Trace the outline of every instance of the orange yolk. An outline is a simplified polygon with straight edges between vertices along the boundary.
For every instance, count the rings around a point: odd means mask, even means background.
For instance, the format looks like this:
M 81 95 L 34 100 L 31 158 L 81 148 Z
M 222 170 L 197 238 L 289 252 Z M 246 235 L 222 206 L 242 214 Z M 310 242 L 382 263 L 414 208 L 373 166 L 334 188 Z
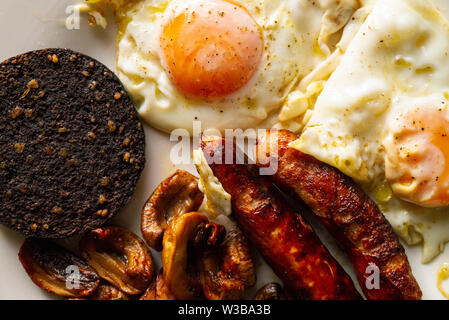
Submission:
M 442 109 L 432 108 L 420 108 L 410 112 L 400 119 L 397 126 L 390 135 L 385 144 L 387 154 L 386 161 L 386 176 L 396 195 L 405 200 L 426 207 L 436 207 L 449 205 L 449 114 Z
M 165 67 L 175 85 L 186 95 L 200 98 L 217 97 L 222 97 L 235 92 L 246 85 L 256 71 L 261 59 L 263 48 L 263 39 L 261 29 L 246 9 L 235 3 L 223 0 L 195 1 L 187 8 L 175 16 L 173 16 L 163 28 L 160 40 L 162 50 L 165 60 Z

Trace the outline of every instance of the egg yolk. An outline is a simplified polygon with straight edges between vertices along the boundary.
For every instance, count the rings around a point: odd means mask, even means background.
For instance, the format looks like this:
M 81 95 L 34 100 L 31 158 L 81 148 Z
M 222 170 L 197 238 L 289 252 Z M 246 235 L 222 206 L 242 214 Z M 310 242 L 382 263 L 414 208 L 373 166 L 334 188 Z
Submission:
M 261 59 L 263 48 L 263 38 L 261 29 L 246 9 L 234 2 L 222 0 L 194 1 L 180 12 L 170 18 L 163 28 L 160 40 L 161 47 L 165 60 L 165 67 L 172 80 L 179 90 L 188 95 L 200 98 L 221 97 L 231 94 L 245 86 L 257 70 Z
M 384 144 L 386 151 L 386 176 L 395 194 L 402 199 L 424 207 L 436 207 L 449 205 L 449 113 L 442 109 L 425 107 L 427 108 L 418 108 L 406 114 L 398 121 Z

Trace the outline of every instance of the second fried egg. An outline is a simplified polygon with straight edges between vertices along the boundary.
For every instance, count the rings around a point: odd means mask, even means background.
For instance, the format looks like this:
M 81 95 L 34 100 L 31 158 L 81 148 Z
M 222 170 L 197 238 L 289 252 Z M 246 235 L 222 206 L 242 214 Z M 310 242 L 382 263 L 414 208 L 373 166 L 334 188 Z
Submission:
M 449 223 L 449 72 L 449 24 L 429 0 L 376 0 L 365 22 L 351 42 L 340 64 L 329 79 L 317 101 L 312 115 L 300 138 L 292 146 L 339 169 L 359 182 L 378 204 L 397 233 L 410 244 L 423 243 L 423 261 L 428 262 L 440 252 L 449 238 L 447 230 Z
M 299 82 L 334 51 L 343 28 L 359 5 L 357 0 L 326 0 L 318 1 L 294 0 L 247 0 L 238 2 L 231 0 L 141 0 L 119 7 L 117 14 L 119 28 L 117 66 L 119 76 L 136 102 L 140 114 L 150 125 L 167 132 L 180 128 L 192 131 L 192 121 L 201 120 L 202 129 L 212 128 L 220 129 L 271 127 L 278 121 L 279 112 L 285 103 L 286 98 Z

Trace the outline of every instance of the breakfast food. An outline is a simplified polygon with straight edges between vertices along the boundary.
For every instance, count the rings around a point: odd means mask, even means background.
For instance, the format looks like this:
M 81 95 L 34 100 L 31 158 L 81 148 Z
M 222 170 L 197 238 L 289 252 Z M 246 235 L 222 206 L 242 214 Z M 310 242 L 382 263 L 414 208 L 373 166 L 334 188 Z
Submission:
M 191 212 L 180 216 L 172 222 L 164 235 L 162 255 L 163 275 L 166 285 L 176 298 L 182 300 L 189 300 L 201 298 L 202 293 L 201 284 L 197 277 L 197 271 L 193 264 L 192 259 L 188 259 L 191 252 L 191 246 L 205 241 L 210 245 L 218 244 L 222 241 L 223 231 L 223 226 L 209 223 L 208 217 L 198 212 Z
M 101 283 L 99 286 L 92 295 L 89 296 L 85 299 L 92 300 L 129 300 L 129 296 L 127 294 L 113 286 L 106 283 Z
M 18 256 L 33 281 L 44 290 L 74 300 L 110 300 L 241 299 L 252 297 L 256 300 L 303 299 L 362 299 L 400 299 L 420 299 L 423 293 L 413 275 L 406 254 L 394 231 L 410 244 L 423 243 L 423 262 L 430 261 L 448 241 L 449 175 L 447 167 L 449 124 L 448 54 L 449 25 L 429 0 L 75 0 L 73 20 L 79 10 L 90 13 L 89 24 L 106 27 L 103 5 L 113 6 L 117 25 L 117 73 L 124 86 L 101 63 L 69 50 L 51 49 L 27 53 L 0 64 L 0 102 L 6 105 L 0 116 L 0 223 L 29 235 Z M 181 169 L 162 181 L 145 203 L 140 219 L 143 240 L 123 227 L 102 225 L 118 212 L 132 195 L 144 165 L 144 135 L 133 105 L 150 126 L 182 138 L 183 157 L 192 149 L 188 134 L 203 132 L 201 147 L 192 154 L 199 178 Z M 256 164 L 241 164 L 246 155 L 240 153 L 231 164 L 223 144 L 233 141 L 211 136 L 210 127 L 218 134 L 247 136 L 257 131 L 259 151 Z M 170 166 L 166 148 L 153 155 L 158 163 L 149 172 L 142 186 L 157 184 Z M 38 237 L 59 238 L 78 235 L 81 258 Z M 435 265 L 413 267 L 427 298 L 433 297 L 424 275 Z M 446 295 L 442 283 L 449 273 L 446 265 L 442 265 L 434 291 Z M 349 258 L 343 257 L 320 224 L 312 228 L 307 219 L 313 224 L 321 222 L 336 239 Z M 72 269 L 81 270 L 82 288 L 70 287 Z M 167 143 L 168 136 L 146 127 L 157 144 Z M 127 213 L 136 215 L 143 189 L 141 189 Z M 271 177 L 261 176 L 272 163 L 276 168 Z M 356 286 L 337 260 L 360 282 Z M 70 248 L 76 239 L 67 239 L 62 243 Z M 182 163 L 182 169 L 193 170 L 192 164 Z M 409 259 L 417 265 L 413 248 Z M 207 157 L 226 161 L 208 163 Z M 163 264 L 154 272 L 160 255 Z M 170 161 L 177 150 L 170 150 Z M 346 267 L 349 260 L 355 268 Z
M 204 296 L 208 300 L 241 300 L 247 288 L 251 287 L 255 284 L 256 278 L 254 265 L 251 254 L 248 241 L 239 229 L 234 229 L 226 234 L 223 244 L 213 245 L 207 244 L 207 247 L 197 245 L 197 267 Z
M 443 264 L 439 269 L 437 275 L 437 287 L 441 294 L 448 299 L 449 299 L 449 294 L 445 288 L 444 287 L 444 282 L 449 279 L 449 263 L 443 263 Z
M 399 242 L 391 227 L 373 201 L 356 186 L 353 181 L 335 169 L 321 162 L 310 156 L 288 147 L 290 143 L 297 140 L 297 136 L 283 129 L 282 131 L 267 131 L 264 136 L 259 137 L 258 146 L 264 152 L 257 152 L 258 163 L 278 162 L 278 170 L 271 177 L 280 188 L 306 204 L 337 240 L 347 253 L 353 264 L 361 287 L 368 299 L 384 300 L 391 299 L 420 299 L 422 294 L 420 289 L 413 275 L 403 248 Z M 369 267 L 379 269 L 379 288 L 367 288 L 366 281 L 373 273 L 367 271 Z
M 0 63 L 0 132 L 0 203 L 0 223 L 12 229 L 33 237 L 50 238 L 62 238 L 85 232 L 100 226 L 116 214 L 127 203 L 134 191 L 145 163 L 145 147 L 144 132 L 132 102 L 119 81 L 113 73 L 98 61 L 67 49 L 47 49 L 22 54 Z
M 153 259 L 150 251 L 142 240 L 130 231 L 118 226 L 108 226 L 95 229 L 84 235 L 79 242 L 79 250 L 85 261 L 47 240 L 27 239 L 20 250 L 19 257 L 30 277 L 39 287 L 61 297 L 67 297 L 73 300 L 130 300 L 135 299 L 148 300 L 201 299 L 216 300 L 243 299 L 246 288 L 254 285 L 256 279 L 254 264 L 248 241 L 240 231 L 234 228 L 228 232 L 223 226 L 210 221 L 205 215 L 197 212 L 181 212 L 170 219 L 163 233 L 162 268 L 155 279 L 153 275 Z M 177 170 L 170 178 L 175 180 L 180 177 L 194 177 L 186 172 Z M 78 281 L 81 276 L 82 285 L 74 289 L 66 284 Z M 173 202 L 184 202 L 184 195 L 179 194 L 179 199 L 172 195 Z
M 221 215 L 229 216 L 231 213 L 231 198 L 230 194 L 226 192 L 218 180 L 214 175 L 207 162 L 207 160 L 204 156 L 203 152 L 199 149 L 193 151 L 192 158 L 197 171 L 199 175 L 199 180 L 198 187 L 204 194 L 205 201 L 204 202 L 204 208 L 210 217 L 215 218 Z
M 277 283 L 269 283 L 264 286 L 258 290 L 254 298 L 254 300 L 280 300 L 282 293 L 282 286 Z
M 162 257 L 164 283 L 175 298 L 183 300 L 199 299 L 204 298 L 208 300 L 242 300 L 245 290 L 255 284 L 255 274 L 254 265 L 247 240 L 239 230 L 233 230 L 227 233 L 223 226 L 209 221 L 206 216 L 198 212 L 190 212 L 176 218 L 172 221 L 164 235 Z
M 353 15 L 359 7 L 359 1 L 353 0 L 308 1 L 304 0 L 243 0 L 238 2 L 231 0 L 187 0 L 103 1 L 89 0 L 94 9 L 103 4 L 114 4 L 118 26 L 117 67 L 119 76 L 132 96 L 143 119 L 152 126 L 167 132 L 180 128 L 192 131 L 192 121 L 201 120 L 203 129 L 212 128 L 222 130 L 232 128 L 269 127 L 280 121 L 295 119 L 297 129 L 300 113 L 294 104 L 302 102 L 298 83 L 315 69 L 315 73 L 309 80 L 325 77 L 332 71 L 344 46 L 340 41 L 346 24 L 355 25 L 359 22 Z M 283 106 L 288 109 L 289 116 L 278 117 Z
M 225 143 L 223 139 L 211 136 L 202 136 L 201 146 L 212 170 L 225 189 L 232 197 L 233 216 L 242 230 L 248 238 L 256 247 L 276 273 L 283 281 L 286 287 L 296 299 L 357 299 L 361 298 L 354 286 L 351 279 L 325 248 L 309 224 L 286 203 L 279 192 L 266 177 L 259 176 L 250 171 L 252 167 L 240 164 L 224 164 L 225 150 Z
M 165 283 L 165 281 L 163 277 L 163 271 L 161 270 L 158 274 L 155 280 L 142 296 L 139 300 L 175 300 L 175 296 L 170 292 Z
M 74 298 L 80 298 L 90 295 L 96 290 L 100 283 L 100 279 L 94 269 L 88 265 L 88 263 L 63 248 L 52 243 L 47 240 L 27 238 L 20 249 L 19 256 L 20 261 L 25 270 L 34 283 L 41 288 L 49 292 L 60 296 Z
M 150 247 L 158 251 L 162 251 L 162 242 L 164 233 L 171 221 L 173 219 L 189 212 L 197 211 L 200 207 L 203 201 L 204 196 L 198 187 L 198 178 L 183 170 L 177 170 L 173 175 L 162 181 L 149 198 L 143 208 L 141 218 L 141 230 L 143 237 Z
M 136 299 L 138 295 L 148 288 L 153 279 L 153 263 L 151 254 L 143 241 L 131 232 L 120 227 L 110 226 L 97 229 L 82 238 L 79 243 L 81 254 L 86 260 L 79 258 L 64 248 L 53 243 L 48 240 L 29 238 L 24 241 L 19 253 L 19 258 L 24 268 L 34 283 L 41 288 L 58 296 L 68 298 L 72 300 L 125 300 Z
M 377 0 L 374 4 L 369 15 L 349 45 L 339 65 L 329 78 L 315 105 L 311 118 L 300 138 L 291 146 L 338 169 L 358 182 L 376 202 L 399 236 L 409 244 L 423 243 L 422 261 L 428 262 L 443 250 L 445 242 L 449 240 L 448 162 L 449 98 L 448 88 L 449 78 L 448 66 L 449 24 L 429 0 Z
M 151 282 L 153 277 L 153 261 L 151 253 L 145 244 L 144 241 L 130 231 L 120 227 L 114 226 L 109 226 L 96 229 L 87 234 L 80 240 L 79 247 L 81 254 L 86 261 L 98 272 L 99 276 L 124 292 L 131 295 L 136 295 L 145 291 Z

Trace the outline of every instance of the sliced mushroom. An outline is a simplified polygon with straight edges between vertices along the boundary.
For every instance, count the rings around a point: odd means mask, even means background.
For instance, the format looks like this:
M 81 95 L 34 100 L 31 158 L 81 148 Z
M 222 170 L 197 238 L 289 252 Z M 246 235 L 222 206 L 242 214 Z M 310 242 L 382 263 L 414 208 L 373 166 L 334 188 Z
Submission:
M 155 280 L 145 293 L 140 299 L 141 300 L 175 300 L 175 296 L 171 293 L 167 286 L 166 286 L 163 275 L 163 271 L 161 270 Z
M 100 279 L 94 269 L 88 265 L 88 263 L 61 247 L 46 240 L 36 239 L 26 239 L 19 252 L 19 258 L 24 268 L 34 283 L 41 288 L 49 292 L 60 296 L 74 298 L 79 298 L 87 296 L 91 294 L 96 290 L 100 283 Z
M 158 251 L 162 251 L 162 241 L 164 233 L 173 218 L 177 217 L 186 213 L 198 210 L 202 203 L 204 195 L 198 188 L 198 178 L 183 170 L 177 170 L 174 174 L 163 181 L 155 190 L 146 203 L 143 208 L 141 220 L 141 229 L 143 237 L 150 247 Z
M 242 296 L 245 289 L 244 283 L 241 280 L 229 279 L 227 275 L 222 271 L 220 269 L 219 263 L 220 257 L 216 249 L 207 248 L 203 253 L 198 261 L 198 269 L 203 293 L 206 299 L 211 300 L 239 300 Z
M 153 272 L 153 262 L 151 252 L 142 240 L 137 236 L 131 232 L 123 228 L 115 226 L 109 226 L 96 229 L 83 237 L 80 241 L 80 250 L 82 255 L 98 273 L 100 277 L 104 279 L 126 293 L 132 295 L 140 294 L 146 289 L 152 280 Z
M 156 292 L 157 280 L 156 280 L 151 283 L 151 284 L 140 298 L 139 300 L 157 300 Z
M 229 275 L 232 279 L 240 280 L 244 283 L 245 287 L 250 287 L 254 285 L 256 281 L 256 276 L 255 269 L 250 249 L 249 242 L 240 230 L 241 229 L 234 229 L 226 234 L 225 241 L 222 248 L 223 256 L 222 269 L 224 273 Z
M 119 289 L 107 283 L 101 283 L 94 293 L 88 297 L 86 298 L 89 300 L 130 300 L 130 297 L 125 293 Z
M 251 255 L 248 242 L 240 230 L 233 230 L 226 235 L 225 242 L 220 246 L 210 246 L 204 250 L 200 250 L 197 262 L 197 266 L 201 281 L 202 289 L 205 297 L 209 300 L 235 300 L 242 299 L 245 289 L 250 286 L 254 285 L 256 279 L 253 261 Z
M 156 299 L 159 300 L 175 300 L 175 297 L 171 291 L 170 291 L 165 282 L 162 271 L 161 271 L 156 280 Z
M 253 300 L 280 300 L 282 295 L 282 288 L 280 284 L 276 283 L 272 282 L 274 283 L 269 283 L 264 286 L 258 290 Z
M 171 222 L 165 233 L 163 240 L 162 260 L 163 268 L 163 276 L 168 289 L 172 292 L 176 299 L 183 300 L 189 300 L 201 298 L 201 288 L 195 273 L 192 257 L 189 257 L 189 248 L 193 243 L 197 246 L 216 241 L 220 239 L 219 231 L 216 225 L 210 224 L 207 217 L 197 212 L 191 212 L 178 217 Z

